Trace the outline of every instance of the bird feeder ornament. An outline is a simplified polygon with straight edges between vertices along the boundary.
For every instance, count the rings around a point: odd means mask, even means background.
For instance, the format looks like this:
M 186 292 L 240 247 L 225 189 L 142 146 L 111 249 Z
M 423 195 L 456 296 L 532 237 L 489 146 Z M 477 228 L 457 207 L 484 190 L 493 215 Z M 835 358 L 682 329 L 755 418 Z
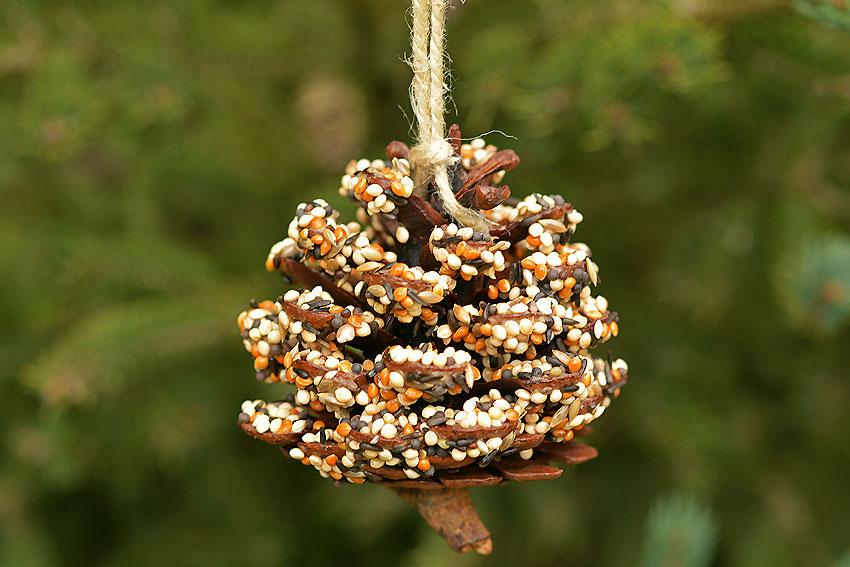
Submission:
M 601 295 L 594 295 L 599 269 L 586 245 L 573 240 L 583 216 L 559 195 L 534 194 L 516 200 L 502 180 L 521 161 L 512 150 L 499 150 L 478 137 L 465 144 L 457 124 L 444 131 L 444 0 L 413 0 L 411 101 L 418 124 L 418 143 L 412 148 L 396 140 L 386 147 L 386 159 L 350 161 L 338 190 L 358 203 L 357 222 L 343 223 L 338 212 L 320 198 L 298 206 L 285 239 L 272 246 L 265 267 L 298 286 L 274 300 L 255 302 L 238 316 L 239 329 L 260 382 L 294 384 L 295 390 L 280 401 L 243 401 L 237 422 L 246 434 L 279 447 L 283 454 L 340 483 L 376 483 L 390 488 L 417 507 L 424 518 L 455 550 L 489 553 L 493 544 L 470 499 L 468 488 L 559 477 L 562 471 L 551 463 L 577 465 L 595 457 L 597 450 L 578 441 L 619 394 L 629 375 L 625 361 L 594 356 L 593 348 L 618 334 L 618 317 Z

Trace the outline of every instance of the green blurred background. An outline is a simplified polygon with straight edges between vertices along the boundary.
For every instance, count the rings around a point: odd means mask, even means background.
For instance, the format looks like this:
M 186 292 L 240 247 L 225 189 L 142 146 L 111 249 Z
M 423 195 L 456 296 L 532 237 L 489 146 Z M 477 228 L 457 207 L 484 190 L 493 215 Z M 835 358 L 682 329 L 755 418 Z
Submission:
M 338 487 L 241 434 L 234 423 L 242 399 L 280 396 L 280 389 L 256 383 L 233 321 L 247 300 L 277 297 L 284 286 L 262 267 L 269 246 L 283 236 L 297 202 L 322 196 L 352 212 L 335 193 L 342 168 L 351 157 L 379 157 L 387 140 L 409 138 L 406 1 L 398 0 L 0 2 L 0 390 L 0 566 L 125 565 L 594 565 L 850 566 L 850 426 L 848 369 L 850 306 L 850 14 L 845 0 L 593 0 L 469 0 L 451 14 L 449 40 L 454 70 L 452 115 L 469 135 L 498 128 L 517 138 L 489 135 L 487 141 L 517 150 L 524 162 L 508 179 L 515 193 L 562 193 L 586 214 L 577 237 L 591 245 L 602 268 L 602 291 L 622 316 L 622 334 L 609 347 L 629 361 L 633 380 L 591 437 L 601 456 L 553 482 L 484 489 L 474 495 L 497 544 L 491 559 L 454 555 L 401 500 L 380 487 Z

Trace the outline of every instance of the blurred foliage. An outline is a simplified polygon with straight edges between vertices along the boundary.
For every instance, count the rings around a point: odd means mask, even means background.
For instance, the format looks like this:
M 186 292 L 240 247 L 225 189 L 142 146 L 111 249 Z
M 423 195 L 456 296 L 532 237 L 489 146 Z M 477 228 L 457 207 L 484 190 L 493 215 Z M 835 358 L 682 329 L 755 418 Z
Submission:
M 793 6 L 802 13 L 811 17 L 817 19 L 826 24 L 841 29 L 850 30 L 850 4 L 845 0 L 794 0 Z
M 591 244 L 602 266 L 603 291 L 622 315 L 623 332 L 611 349 L 629 360 L 634 380 L 592 436 L 602 455 L 556 482 L 499 487 L 474 494 L 497 543 L 492 560 L 452 555 L 403 502 L 381 488 L 337 487 L 241 435 L 233 424 L 242 398 L 278 396 L 280 390 L 255 383 L 232 319 L 250 298 L 276 297 L 283 285 L 261 268 L 267 250 L 282 234 L 298 201 L 321 196 L 343 206 L 336 194 L 339 173 L 350 156 L 379 156 L 386 141 L 408 135 L 405 4 L 389 0 L 125 2 L 0 2 L 0 311 L 5 332 L 0 343 L 0 389 L 4 403 L 0 457 L 0 565 L 485 565 L 634 565 L 643 552 L 645 565 L 846 565 L 848 543 L 850 392 L 846 359 L 850 313 L 850 47 L 846 2 L 754 0 L 469 0 L 451 14 L 454 103 L 466 135 L 500 128 L 517 139 L 489 135 L 490 142 L 517 150 L 525 162 L 510 178 L 515 193 L 562 192 L 586 214 L 579 236 Z
M 646 548 L 643 564 L 647 567 L 665 566 L 702 567 L 709 565 L 716 537 L 716 529 L 713 518 L 699 503 L 678 493 L 668 497 L 662 498 L 654 505 L 647 522 L 646 539 Z

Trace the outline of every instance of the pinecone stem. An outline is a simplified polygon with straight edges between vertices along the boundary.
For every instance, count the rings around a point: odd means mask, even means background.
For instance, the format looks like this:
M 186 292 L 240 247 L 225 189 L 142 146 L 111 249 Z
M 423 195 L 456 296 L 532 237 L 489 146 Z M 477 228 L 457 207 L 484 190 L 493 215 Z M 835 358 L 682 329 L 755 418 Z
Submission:
M 455 551 L 465 553 L 473 551 L 483 555 L 492 553 L 492 542 L 489 531 L 483 523 L 466 488 L 448 488 L 433 490 L 424 490 L 404 488 L 392 488 L 398 495 L 415 506 L 430 527 L 440 534 Z

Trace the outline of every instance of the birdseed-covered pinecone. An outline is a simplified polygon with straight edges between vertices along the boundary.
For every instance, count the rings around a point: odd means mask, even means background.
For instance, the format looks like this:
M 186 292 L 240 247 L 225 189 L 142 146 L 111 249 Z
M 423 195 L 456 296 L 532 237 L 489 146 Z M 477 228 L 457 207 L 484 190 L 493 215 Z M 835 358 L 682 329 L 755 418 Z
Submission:
M 247 400 L 242 405 L 238 420 L 245 433 L 282 448 L 285 455 L 316 468 L 322 476 L 358 484 L 368 480 L 412 486 L 461 478 L 534 478 L 533 469 L 510 476 L 538 454 L 565 453 L 575 434 L 602 414 L 627 380 L 627 363 L 589 354 L 595 346 L 618 334 L 618 317 L 601 295 L 593 295 L 599 271 L 586 244 L 570 242 L 583 216 L 561 197 L 534 194 L 517 201 L 500 181 L 520 162 L 516 154 L 476 139 L 462 144 L 458 127 L 453 125 L 449 137 L 458 158 L 451 173 L 457 202 L 480 211 L 492 225 L 487 233 L 459 225 L 446 215 L 433 184 L 417 194 L 405 143 L 393 142 L 387 146 L 387 160 L 360 160 L 349 162 L 339 192 L 359 202 L 358 222 L 342 223 L 338 212 L 321 199 L 299 205 L 285 239 L 272 246 L 265 267 L 304 287 L 288 291 L 274 301 L 255 302 L 237 318 L 245 347 L 251 354 L 258 381 L 295 384 L 295 391 L 280 401 Z

